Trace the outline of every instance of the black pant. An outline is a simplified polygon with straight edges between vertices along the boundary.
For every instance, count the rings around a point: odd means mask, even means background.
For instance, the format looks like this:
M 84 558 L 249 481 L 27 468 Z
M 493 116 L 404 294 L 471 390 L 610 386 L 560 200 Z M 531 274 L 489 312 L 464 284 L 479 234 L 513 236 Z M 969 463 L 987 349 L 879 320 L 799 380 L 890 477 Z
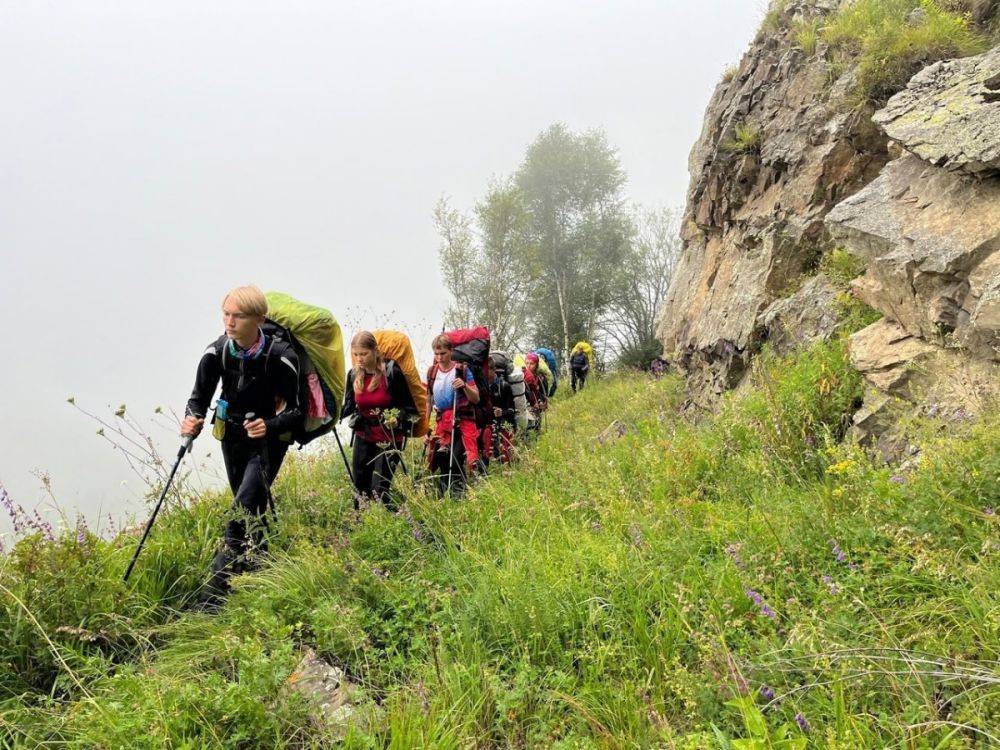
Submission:
M 587 375 L 587 370 L 581 370 L 571 369 L 571 387 L 573 392 L 576 392 L 579 387 L 580 391 L 584 388 Z
M 380 501 L 391 510 L 395 510 L 396 506 L 391 497 L 391 484 L 394 473 L 401 459 L 402 442 L 396 446 L 389 444 L 384 447 L 355 434 L 352 457 L 352 471 L 356 490 L 363 495 L 368 495 Z
M 267 514 L 270 497 L 270 488 L 286 455 L 289 443 L 278 440 L 253 441 L 245 440 L 223 441 L 221 447 L 229 483 L 234 496 L 233 508 L 236 516 L 226 524 L 223 544 L 213 563 L 211 578 L 205 589 L 208 596 L 218 596 L 227 592 L 229 577 L 251 568 L 254 554 L 266 550 L 265 531 L 268 527 Z

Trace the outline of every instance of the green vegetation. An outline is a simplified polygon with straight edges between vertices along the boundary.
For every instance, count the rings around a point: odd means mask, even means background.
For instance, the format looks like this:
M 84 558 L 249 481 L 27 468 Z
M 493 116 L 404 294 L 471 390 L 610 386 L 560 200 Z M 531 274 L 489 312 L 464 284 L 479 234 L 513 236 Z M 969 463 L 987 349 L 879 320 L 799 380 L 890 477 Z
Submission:
M 820 33 L 834 52 L 834 58 L 858 59 L 859 93 L 868 99 L 881 103 L 904 87 L 907 81 L 924 66 L 938 60 L 975 54 L 985 50 L 985 41 L 973 28 L 967 16 L 947 9 L 934 0 L 859 0 L 845 5 L 825 23 Z
M 772 34 L 778 31 L 781 26 L 782 17 L 788 4 L 788 0 L 772 0 L 762 20 L 758 35 L 765 34 Z
M 804 20 L 796 23 L 793 29 L 793 36 L 796 46 L 807 56 L 812 56 L 816 51 L 819 35 L 820 22 L 817 18 L 809 21 Z
M 843 247 L 836 247 L 828 252 L 823 254 L 819 262 L 819 270 L 834 282 L 846 287 L 848 283 L 864 273 L 866 269 L 866 264 L 864 260 Z
M 735 125 L 733 137 L 722 144 L 722 150 L 732 153 L 759 153 L 761 145 L 761 129 L 758 125 L 751 123 L 739 123 Z
M 877 464 L 843 437 L 861 388 L 838 341 L 781 361 L 765 352 L 756 359 L 750 388 L 725 400 L 717 414 L 695 422 L 680 415 L 681 384 L 633 376 L 600 382 L 553 408 L 547 432 L 515 468 L 479 483 L 462 502 L 436 500 L 409 484 L 404 512 L 392 516 L 379 506 L 355 513 L 336 455 L 292 459 L 277 488 L 280 517 L 266 567 L 241 579 L 225 607 L 215 617 L 180 611 L 209 562 L 226 499 L 218 496 L 166 512 L 127 588 L 119 580 L 135 538 L 104 541 L 84 532 L 49 542 L 41 532 L 22 538 L 0 570 L 0 745 L 8 747 L 329 747 L 304 704 L 283 687 L 305 644 L 346 670 L 364 693 L 343 747 L 772 748 L 963 748 L 986 745 L 1000 723 L 1000 542 L 992 505 L 1000 495 L 1000 422 L 958 423 L 949 435 L 938 429 L 906 471 Z

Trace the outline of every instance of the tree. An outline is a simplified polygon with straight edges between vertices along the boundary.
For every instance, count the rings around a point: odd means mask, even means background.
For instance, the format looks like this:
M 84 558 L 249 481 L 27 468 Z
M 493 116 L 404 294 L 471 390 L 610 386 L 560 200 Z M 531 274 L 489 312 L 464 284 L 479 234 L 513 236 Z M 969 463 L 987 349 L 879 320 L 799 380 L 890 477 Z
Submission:
M 487 326 L 491 331 L 494 348 L 511 349 L 523 337 L 530 298 L 535 285 L 535 278 L 530 265 L 532 255 L 528 230 L 529 223 L 518 188 L 511 181 L 499 181 L 491 185 L 486 195 L 474 208 L 474 220 L 451 208 L 445 199 L 440 200 L 434 212 L 435 223 L 442 240 L 439 257 L 446 287 L 455 300 L 447 313 L 446 322 L 453 327 Z
M 680 229 L 681 211 L 670 208 L 650 209 L 636 208 L 633 212 L 633 224 L 636 230 L 630 249 L 614 280 L 617 292 L 601 318 L 600 325 L 617 354 L 620 365 L 639 367 L 645 369 L 661 351 L 662 347 L 656 336 L 656 319 L 658 311 L 665 298 L 681 249 Z
M 538 297 L 532 307 L 532 319 L 536 341 L 542 343 L 561 341 L 564 356 L 568 357 L 571 341 L 593 337 L 597 321 L 613 299 L 615 270 L 627 254 L 630 224 L 623 208 L 622 190 L 626 178 L 614 149 L 610 147 L 603 132 L 596 130 L 575 134 L 562 124 L 555 124 L 541 134 L 531 145 L 515 176 L 529 220 L 530 237 L 539 284 Z

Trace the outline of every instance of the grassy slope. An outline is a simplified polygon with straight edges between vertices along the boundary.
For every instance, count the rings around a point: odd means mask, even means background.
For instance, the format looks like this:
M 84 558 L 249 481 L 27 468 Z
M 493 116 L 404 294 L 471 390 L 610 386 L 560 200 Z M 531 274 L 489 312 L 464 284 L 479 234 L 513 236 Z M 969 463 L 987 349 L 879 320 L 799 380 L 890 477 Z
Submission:
M 207 566 L 225 499 L 211 498 L 165 516 L 128 592 L 116 581 L 134 541 L 26 539 L 0 571 L 0 627 L 12 635 L 0 646 L 0 737 L 8 745 L 96 747 L 312 747 L 324 742 L 303 704 L 282 689 L 304 643 L 345 668 L 365 689 L 358 722 L 343 741 L 347 747 L 788 747 L 970 747 L 975 734 L 1000 725 L 997 658 L 1000 579 L 995 518 L 988 509 L 1000 495 L 1000 431 L 995 423 L 957 426 L 956 438 L 929 438 L 918 463 L 906 472 L 872 465 L 858 449 L 837 440 L 860 387 L 834 344 L 781 363 L 761 357 L 754 388 L 699 425 L 679 418 L 677 382 L 629 378 L 600 383 L 554 409 L 546 435 L 515 470 L 482 482 L 465 502 L 437 501 L 411 485 L 406 513 L 394 517 L 377 507 L 355 515 L 336 456 L 297 461 L 287 466 L 278 490 L 281 519 L 273 562 L 257 575 L 244 577 L 223 612 L 213 617 L 175 613 Z

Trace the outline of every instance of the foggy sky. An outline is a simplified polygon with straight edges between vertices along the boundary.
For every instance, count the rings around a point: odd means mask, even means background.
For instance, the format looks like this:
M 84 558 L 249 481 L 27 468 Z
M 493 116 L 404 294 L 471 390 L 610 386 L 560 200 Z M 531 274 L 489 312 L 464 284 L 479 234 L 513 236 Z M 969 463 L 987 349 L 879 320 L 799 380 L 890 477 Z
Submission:
M 4 70 L 0 123 L 0 306 L 6 348 L 0 373 L 0 480 L 16 500 L 31 509 L 44 497 L 32 470 L 47 471 L 61 506 L 89 515 L 141 511 L 142 488 L 88 420 L 65 403 L 67 397 L 104 414 L 121 402 L 144 420 L 157 405 L 183 409 L 200 352 L 220 333 L 219 296 L 234 284 L 253 282 L 333 309 L 350 337 L 354 325 L 403 327 L 417 339 L 438 327 L 447 301 L 440 278 L 431 209 L 443 193 L 459 208 L 471 207 L 493 177 L 512 173 L 535 135 L 558 120 L 577 130 L 603 126 L 629 177 L 627 196 L 648 205 L 681 205 L 687 188 L 687 155 L 700 130 L 703 110 L 724 67 L 738 60 L 762 16 L 758 2 L 667 0 L 659 2 L 350 2 L 75 3 L 62 1 L 0 4 L 0 70 Z M 206 433 L 196 444 L 196 456 L 218 450 Z M 154 433 L 168 453 L 178 441 L 165 429 Z

